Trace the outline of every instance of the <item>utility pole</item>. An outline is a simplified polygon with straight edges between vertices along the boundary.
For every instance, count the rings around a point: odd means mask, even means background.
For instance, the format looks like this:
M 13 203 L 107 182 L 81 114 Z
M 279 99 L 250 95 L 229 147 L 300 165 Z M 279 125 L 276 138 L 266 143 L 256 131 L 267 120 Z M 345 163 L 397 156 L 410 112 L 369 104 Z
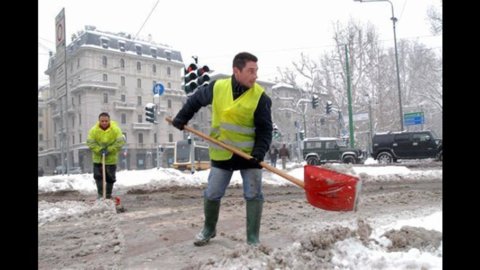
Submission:
M 349 122 L 349 137 L 350 147 L 353 148 L 354 146 L 354 133 L 353 120 L 352 103 L 351 90 L 350 75 L 349 66 L 348 51 L 347 44 L 345 44 L 346 64 L 347 85 L 348 102 Z

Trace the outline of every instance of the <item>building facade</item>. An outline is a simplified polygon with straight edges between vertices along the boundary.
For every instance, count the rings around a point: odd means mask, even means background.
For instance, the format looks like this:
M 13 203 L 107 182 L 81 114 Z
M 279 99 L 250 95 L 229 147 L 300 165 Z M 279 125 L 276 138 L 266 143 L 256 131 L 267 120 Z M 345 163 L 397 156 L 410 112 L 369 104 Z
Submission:
M 185 136 L 163 119 L 168 116 L 173 117 L 185 102 L 186 96 L 181 87 L 184 66 L 181 53 L 167 46 L 150 41 L 136 40 L 123 33 L 102 32 L 91 26 L 86 26 L 84 31 L 78 32 L 66 48 L 66 61 L 59 55 L 51 54 L 48 69 L 44 72 L 49 76 L 50 86 L 39 88 L 39 148 L 38 163 L 48 175 L 58 166 L 66 166 L 68 157 L 68 167 L 81 167 L 83 172 L 92 172 L 91 152 L 85 144 L 90 128 L 96 123 L 101 112 L 108 112 L 113 120 L 119 124 L 126 138 L 126 143 L 119 156 L 118 169 L 145 169 L 157 166 L 157 148 L 160 146 L 167 147 Z M 146 103 L 155 103 L 158 107 L 158 124 L 153 124 L 145 121 L 145 107 Z M 153 86 L 157 83 L 163 83 L 165 91 L 163 95 L 154 97 Z M 162 166 L 168 163 L 169 156 L 163 156 Z M 201 114 L 199 118 L 209 116 Z

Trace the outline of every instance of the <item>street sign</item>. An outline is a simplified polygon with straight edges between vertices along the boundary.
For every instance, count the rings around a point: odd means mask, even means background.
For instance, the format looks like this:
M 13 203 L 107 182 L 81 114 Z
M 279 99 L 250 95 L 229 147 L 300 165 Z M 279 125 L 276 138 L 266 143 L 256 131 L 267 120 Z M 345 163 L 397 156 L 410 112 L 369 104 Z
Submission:
M 153 90 L 154 95 L 162 95 L 164 92 L 164 86 L 160 83 L 158 83 L 154 85 Z
M 405 126 L 414 125 L 419 125 L 424 124 L 424 113 L 422 112 L 415 112 L 411 113 L 405 113 L 404 116 L 404 124 Z
M 61 45 L 61 47 L 65 47 L 66 43 L 65 42 L 65 32 L 66 34 L 65 25 L 65 12 L 64 7 L 56 17 L 55 20 L 55 30 L 56 39 L 55 37 L 57 50 Z

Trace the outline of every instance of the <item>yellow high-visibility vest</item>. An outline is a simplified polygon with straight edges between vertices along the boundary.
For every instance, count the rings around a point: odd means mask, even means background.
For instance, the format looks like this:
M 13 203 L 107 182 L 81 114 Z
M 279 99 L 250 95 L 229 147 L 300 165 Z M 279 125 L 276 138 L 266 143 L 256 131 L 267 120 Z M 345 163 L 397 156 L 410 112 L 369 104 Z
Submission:
M 261 96 L 264 90 L 259 84 L 255 83 L 253 87 L 244 92 L 241 96 L 233 101 L 232 84 L 231 78 L 216 80 L 213 91 L 212 114 L 212 119 L 210 136 L 222 142 L 235 147 L 248 154 L 252 152 L 255 140 L 254 114 Z M 231 159 L 233 153 L 214 144 L 210 143 L 209 151 L 211 159 L 220 161 Z

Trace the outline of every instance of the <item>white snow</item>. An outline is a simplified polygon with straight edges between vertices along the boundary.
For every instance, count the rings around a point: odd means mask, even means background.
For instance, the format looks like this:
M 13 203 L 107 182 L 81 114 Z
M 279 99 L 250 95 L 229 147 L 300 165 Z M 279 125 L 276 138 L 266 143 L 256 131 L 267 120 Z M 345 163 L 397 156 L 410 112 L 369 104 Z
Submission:
M 430 230 L 442 232 L 442 209 L 437 212 L 420 218 L 388 218 L 383 221 L 377 221 L 371 237 L 377 241 L 376 245 L 365 246 L 357 239 L 350 238 L 336 243 L 333 251 L 335 255 L 332 261 L 340 269 L 442 269 L 442 244 L 438 249 L 431 252 L 422 251 L 413 248 L 405 252 L 388 252 L 385 246 L 389 240 L 382 236 L 385 232 L 394 229 L 398 230 L 403 226 L 421 227 Z M 209 170 L 192 173 L 188 172 L 181 172 L 177 170 L 161 168 L 137 171 L 118 171 L 117 176 L 116 189 L 137 186 L 149 187 L 184 186 L 199 186 L 206 183 Z M 405 178 L 417 181 L 437 179 L 442 180 L 442 169 L 437 167 L 432 169 L 412 170 L 404 166 L 355 166 L 338 164 L 331 167 L 337 167 L 339 171 L 358 176 L 365 182 L 372 181 L 399 181 Z M 75 190 L 83 193 L 95 195 L 96 189 L 92 174 L 82 174 L 78 175 L 59 175 L 38 177 L 38 184 L 39 192 L 43 192 L 67 190 Z M 40 226 L 47 222 L 64 217 L 80 215 L 90 207 L 85 203 L 68 201 L 53 203 L 39 201 L 38 220 Z M 264 170 L 264 183 L 272 185 L 287 185 L 292 183 L 277 175 Z M 299 179 L 303 179 L 303 164 L 288 163 L 287 173 Z M 233 175 L 230 185 L 242 183 L 240 174 L 237 170 Z M 366 164 L 376 163 L 368 159 Z M 277 168 L 281 168 L 281 164 L 277 164 Z

